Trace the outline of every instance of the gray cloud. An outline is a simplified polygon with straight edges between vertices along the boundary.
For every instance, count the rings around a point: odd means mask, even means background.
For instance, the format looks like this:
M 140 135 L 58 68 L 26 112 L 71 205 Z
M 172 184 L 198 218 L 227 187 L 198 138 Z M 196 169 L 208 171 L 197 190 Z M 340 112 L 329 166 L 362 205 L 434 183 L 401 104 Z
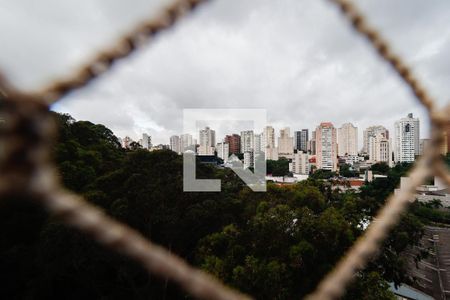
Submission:
M 305 128 L 313 129 L 322 121 L 332 121 L 336 127 L 349 120 L 360 128 L 360 136 L 365 127 L 376 124 L 382 124 L 392 129 L 394 121 L 412 111 L 422 119 L 422 132 L 427 135 L 426 118 L 424 112 L 401 81 L 361 38 L 354 33 L 335 7 L 325 1 L 299 0 L 215 0 L 182 22 L 173 30 L 165 34 L 130 58 L 118 63 L 113 70 L 86 88 L 71 94 L 54 106 L 55 110 L 71 113 L 76 119 L 85 119 L 105 124 L 120 136 L 130 135 L 136 138 L 144 132 L 151 133 L 155 141 L 167 143 L 170 135 L 182 133 L 182 108 L 267 108 L 269 122 L 276 127 L 289 126 L 294 130 Z M 0 18 L 2 42 L 9 43 L 0 53 L 0 65 L 18 86 L 33 87 L 67 72 L 67 69 L 86 59 L 95 50 L 107 44 L 137 21 L 169 1 L 127 1 L 113 0 L 79 1 L 68 4 L 55 0 L 39 1 L 39 7 L 30 0 L 11 1 L 0 0 Z M 449 96 L 450 62 L 446 56 L 450 51 L 450 2 L 443 0 L 434 2 L 415 0 L 364 0 L 358 2 L 370 20 L 391 42 L 395 50 L 403 56 L 441 104 L 447 103 Z

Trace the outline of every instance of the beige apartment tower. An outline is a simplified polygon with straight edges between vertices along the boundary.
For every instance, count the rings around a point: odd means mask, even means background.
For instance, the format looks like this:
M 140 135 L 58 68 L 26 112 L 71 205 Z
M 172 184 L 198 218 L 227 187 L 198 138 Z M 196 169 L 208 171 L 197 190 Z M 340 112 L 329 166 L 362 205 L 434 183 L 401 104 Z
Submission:
M 293 158 L 293 154 L 294 144 L 293 137 L 290 136 L 290 129 L 291 128 L 287 127 L 280 130 L 280 136 L 278 139 L 278 156 L 280 157 L 284 157 L 288 159 L 292 159 Z
M 338 130 L 338 136 L 337 140 L 338 146 L 338 156 L 353 155 L 358 155 L 358 128 L 353 125 L 354 124 L 348 123 L 344 123 Z
M 323 122 L 315 129 L 316 141 L 316 163 L 317 169 L 320 169 L 332 171 L 337 171 L 337 134 L 336 129 L 331 122 Z

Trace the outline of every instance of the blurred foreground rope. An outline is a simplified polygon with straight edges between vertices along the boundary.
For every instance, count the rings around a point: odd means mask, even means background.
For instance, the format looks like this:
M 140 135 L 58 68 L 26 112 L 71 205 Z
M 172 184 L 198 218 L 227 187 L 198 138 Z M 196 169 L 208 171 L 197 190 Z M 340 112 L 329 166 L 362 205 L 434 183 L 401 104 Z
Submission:
M 52 122 L 48 109 L 48 105 L 59 99 L 67 93 L 88 84 L 92 79 L 109 70 L 115 61 L 132 53 L 135 49 L 160 32 L 170 27 L 185 13 L 191 11 L 199 4 L 208 0 L 177 0 L 160 15 L 154 19 L 142 24 L 129 34 L 119 40 L 115 46 L 96 55 L 92 61 L 82 67 L 68 78 L 53 84 L 36 93 L 22 93 L 14 89 L 5 79 L 0 77 L 0 101 L 2 116 L 6 121 L 0 131 L 2 146 L 0 150 L 0 197 L 20 195 L 30 197 L 40 203 L 65 223 L 81 231 L 99 243 L 136 261 L 150 272 L 174 281 L 193 296 L 204 299 L 248 299 L 250 298 L 225 286 L 209 275 L 191 267 L 182 260 L 161 247 L 153 244 L 131 228 L 112 219 L 80 197 L 66 191 L 61 186 L 50 158 L 51 146 L 55 139 L 55 126 Z M 432 131 L 431 146 L 417 163 L 410 175 L 411 179 L 408 185 L 398 193 L 389 197 L 386 204 L 364 234 L 348 252 L 331 273 L 320 283 L 316 291 L 307 298 L 312 299 L 335 299 L 341 297 L 345 292 L 346 287 L 358 271 L 362 269 L 376 254 L 384 240 L 412 200 L 416 187 L 422 183 L 426 177 L 434 174 L 443 178 L 450 186 L 450 176 L 446 167 L 440 159 L 439 148 L 443 141 L 442 133 L 445 126 L 449 124 L 450 106 L 445 110 L 438 111 L 432 99 L 400 58 L 393 54 L 388 45 L 375 30 L 369 27 L 360 12 L 349 1 L 339 0 L 331 0 L 339 6 L 344 14 L 351 22 L 355 30 L 365 36 L 378 53 L 388 62 L 410 88 L 416 97 L 429 113 Z
M 40 90 L 29 94 L 42 100 L 49 105 L 56 101 L 68 93 L 76 89 L 84 86 L 103 73 L 111 69 L 112 65 L 119 59 L 127 57 L 140 47 L 146 44 L 160 33 L 173 27 L 182 17 L 196 9 L 200 4 L 208 2 L 210 0 L 175 0 L 173 3 L 164 9 L 156 16 L 146 21 L 142 22 L 131 31 L 116 41 L 115 44 L 100 52 L 95 54 L 92 60 L 81 66 L 68 77 L 43 88 Z
M 340 7 L 343 14 L 351 23 L 354 29 L 366 38 L 384 60 L 388 62 L 403 80 L 411 89 L 418 100 L 428 111 L 431 122 L 431 144 L 409 174 L 410 182 L 396 194 L 390 196 L 383 207 L 365 232 L 351 248 L 334 269 L 322 281 L 315 292 L 308 296 L 307 299 L 337 299 L 343 295 L 347 286 L 354 277 L 356 273 L 364 268 L 369 261 L 375 257 L 385 239 L 393 228 L 398 222 L 410 203 L 415 200 L 414 195 L 418 186 L 423 183 L 428 176 L 435 174 L 441 177 L 450 185 L 450 175 L 440 156 L 440 147 L 444 141 L 442 133 L 449 122 L 448 108 L 444 112 L 435 110 L 436 105 L 426 91 L 412 73 L 410 69 L 399 57 L 394 54 L 388 44 L 377 31 L 368 25 L 364 17 L 353 4 L 345 0 L 330 0 Z
M 98 54 L 93 60 L 78 70 L 67 79 L 56 82 L 36 93 L 24 93 L 17 90 L 0 74 L 0 103 L 1 113 L 0 117 L 4 119 L 0 132 L 1 145 L 0 154 L 0 198 L 21 196 L 30 198 L 42 204 L 51 213 L 64 223 L 77 229 L 89 236 L 97 242 L 140 263 L 148 272 L 174 281 L 190 294 L 201 299 L 220 299 L 225 300 L 250 298 L 224 285 L 207 273 L 191 267 L 183 260 L 162 247 L 155 245 L 131 228 L 109 217 L 100 210 L 80 197 L 65 190 L 61 187 L 57 174 L 51 163 L 51 148 L 56 137 L 55 126 L 50 114 L 48 105 L 73 90 L 87 85 L 91 80 L 110 69 L 115 61 L 129 55 L 139 46 L 162 31 L 169 28 L 185 14 L 208 0 L 177 0 L 154 19 L 140 25 L 132 32 L 124 37 L 113 47 Z
M 245 300 L 250 298 L 224 285 L 207 273 L 191 267 L 185 261 L 163 248 L 152 243 L 136 231 L 125 225 L 109 217 L 99 209 L 87 202 L 79 196 L 72 194 L 61 187 L 55 168 L 51 164 L 51 151 L 56 134 L 54 121 L 46 106 L 32 98 L 21 95 L 14 95 L 10 97 L 1 97 L 2 116 L 6 121 L 2 127 L 0 133 L 2 144 L 2 150 L 0 158 L 0 198 L 5 199 L 9 197 L 21 199 L 29 198 L 41 204 L 54 216 L 66 224 L 79 230 L 97 242 L 137 262 L 150 273 L 172 280 L 178 284 L 187 292 L 200 299 L 220 299 L 224 300 L 239 299 Z

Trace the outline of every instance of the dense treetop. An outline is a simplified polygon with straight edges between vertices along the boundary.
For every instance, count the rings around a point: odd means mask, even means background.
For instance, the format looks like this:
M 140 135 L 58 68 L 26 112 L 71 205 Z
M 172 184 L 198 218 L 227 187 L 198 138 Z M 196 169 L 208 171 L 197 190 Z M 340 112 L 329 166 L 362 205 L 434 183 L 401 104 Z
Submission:
M 67 188 L 81 194 L 113 217 L 130 225 L 152 240 L 231 285 L 260 299 L 288 299 L 299 298 L 310 292 L 358 237 L 409 166 L 401 165 L 389 170 L 379 170 L 389 175 L 386 180 L 377 180 L 365 186 L 361 193 L 334 191 L 326 181 L 312 179 L 288 187 L 269 184 L 267 193 L 256 193 L 247 188 L 231 170 L 198 164 L 197 177 L 222 179 L 222 193 L 201 193 L 183 192 L 182 175 L 182 157 L 170 151 L 123 150 L 112 132 L 104 126 L 85 121 L 76 121 L 68 115 L 54 114 L 59 126 L 60 138 L 54 149 L 54 157 L 61 174 L 61 180 Z M 138 265 L 97 245 L 81 234 L 62 225 L 33 204 L 33 199 L 16 198 L 0 199 L 0 295 L 6 299 L 62 299 L 98 298 L 107 299 L 185 299 L 186 295 L 171 283 L 149 275 Z M 387 290 L 387 282 L 409 282 L 405 269 L 405 261 L 401 254 L 407 247 L 418 243 L 422 230 L 422 222 L 413 213 L 406 213 L 384 246 L 378 259 L 373 261 L 365 271 L 357 274 L 357 279 L 347 292 L 348 299 L 393 299 L 393 294 Z M 285 171 L 286 161 L 270 162 L 273 173 Z

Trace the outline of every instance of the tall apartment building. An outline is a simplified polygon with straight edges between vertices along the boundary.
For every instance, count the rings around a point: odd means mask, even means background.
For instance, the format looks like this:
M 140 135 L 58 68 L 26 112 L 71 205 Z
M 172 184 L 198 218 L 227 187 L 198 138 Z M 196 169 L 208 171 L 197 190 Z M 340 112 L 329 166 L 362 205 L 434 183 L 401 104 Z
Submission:
M 419 142 L 419 155 L 423 155 L 426 148 L 427 149 L 431 143 L 431 139 L 420 139 Z M 448 144 L 448 137 L 446 132 L 443 132 L 443 139 L 444 141 L 440 148 L 440 154 L 445 155 L 448 153 L 449 153 Z
M 368 149 L 369 159 L 374 162 L 384 162 L 391 166 L 392 161 L 391 156 L 392 151 L 391 149 L 390 140 L 386 138 L 384 134 L 378 133 L 374 136 L 369 136 L 369 147 Z
M 310 171 L 309 156 L 308 154 L 301 151 L 297 151 L 299 152 L 293 154 L 292 167 L 292 172 L 296 174 L 301 174 L 305 175 L 309 174 Z
M 190 150 L 195 152 L 195 142 L 192 135 L 190 134 L 183 134 L 181 135 L 180 136 L 180 146 L 181 152 L 186 152 L 184 151 Z
M 260 134 L 255 134 L 254 137 L 254 151 L 255 153 L 259 153 L 264 152 L 263 145 L 263 137 L 262 133 Z
M 316 132 L 314 131 L 312 131 L 311 140 L 308 141 L 307 145 L 307 152 L 312 155 L 315 155 L 316 153 Z
M 337 154 L 337 134 L 336 129 L 331 122 L 322 122 L 316 129 L 315 133 L 316 137 L 316 163 L 317 169 L 320 169 L 333 171 L 337 171 L 337 161 L 338 163 Z
M 253 152 L 254 150 L 254 134 L 253 130 L 249 130 L 247 131 L 241 131 L 241 153 L 244 153 L 249 151 Z
M 214 155 L 215 137 L 215 131 L 209 128 L 210 127 L 205 127 L 205 129 L 200 130 L 199 135 L 199 146 L 198 155 Z
M 305 153 L 307 153 L 308 149 L 309 133 L 309 130 L 307 129 L 303 129 L 301 130 L 300 139 L 300 148 L 299 150 L 303 151 Z
M 265 154 L 266 161 L 267 160 L 278 160 L 278 150 L 275 146 L 275 132 L 273 127 L 271 126 L 266 126 L 263 131 L 262 136 L 262 148 Z
M 294 149 L 298 151 L 302 151 L 306 153 L 308 150 L 308 146 L 309 134 L 308 129 L 303 129 L 300 131 L 295 131 L 294 134 Z
M 338 136 L 337 140 L 338 148 L 338 156 L 353 155 L 358 155 L 358 128 L 353 125 L 354 124 L 348 123 L 344 123 L 338 130 Z
M 230 135 L 226 135 L 224 141 L 224 142 L 229 144 L 229 154 L 237 154 L 241 153 L 241 137 L 237 134 L 234 134 Z
M 263 148 L 271 147 L 269 148 L 275 148 L 275 132 L 273 127 L 271 126 L 266 126 L 263 131 L 262 136 L 262 140 Z
M 424 139 L 420 139 L 419 142 L 419 155 L 423 155 L 425 150 L 426 149 L 428 148 L 431 142 L 431 139 L 425 138 Z
M 420 124 L 418 118 L 414 118 L 412 113 L 409 113 L 406 118 L 402 118 L 395 123 L 395 162 L 414 162 L 416 155 L 419 155 L 420 151 L 419 136 L 420 138 Z
M 177 153 L 181 153 L 181 141 L 179 136 L 175 135 L 170 137 L 170 150 L 171 150 Z
M 362 151 L 365 153 L 369 153 L 369 141 L 370 137 L 374 137 L 378 134 L 382 134 L 387 139 L 389 139 L 389 132 L 385 127 L 378 125 L 376 126 L 371 126 L 367 128 L 363 131 L 363 147 Z
M 290 131 L 289 127 L 287 127 L 280 130 L 280 136 L 278 139 L 278 156 L 280 157 L 284 157 L 288 159 L 292 159 L 293 155 L 294 144 L 293 143 L 293 137 L 290 136 Z
M 243 154 L 244 161 L 243 164 L 243 168 L 246 169 L 250 168 L 254 168 L 254 152 L 252 151 L 245 151 Z
M 144 133 L 142 139 L 142 145 L 143 149 L 150 149 L 152 147 L 152 143 L 151 136 L 150 136 L 146 133 Z
M 299 151 L 300 149 L 300 141 L 301 131 L 294 131 L 293 137 L 294 139 L 294 150 L 295 150 Z
M 277 160 L 279 159 L 278 152 L 278 148 L 276 147 L 267 147 L 265 152 L 265 156 L 266 160 Z
M 224 142 L 220 142 L 222 143 L 217 143 L 216 147 L 217 155 L 220 158 L 226 163 L 228 161 L 229 155 L 229 144 Z

